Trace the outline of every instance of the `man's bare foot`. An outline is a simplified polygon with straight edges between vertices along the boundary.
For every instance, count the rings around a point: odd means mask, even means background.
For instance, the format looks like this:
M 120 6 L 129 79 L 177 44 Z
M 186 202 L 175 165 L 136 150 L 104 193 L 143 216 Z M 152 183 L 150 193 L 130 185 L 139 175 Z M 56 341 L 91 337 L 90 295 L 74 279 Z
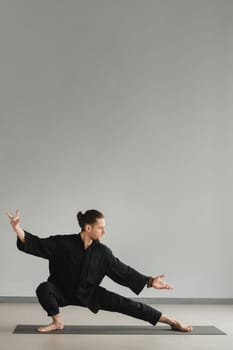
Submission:
M 192 327 L 190 326 L 186 326 L 184 325 L 180 322 L 172 318 L 165 315 L 161 315 L 159 322 L 165 323 L 170 325 L 173 330 L 175 330 L 185 332 L 190 332 L 192 331 Z
M 190 332 L 192 331 L 192 327 L 190 326 L 186 326 L 184 325 L 180 322 L 176 320 L 174 320 L 174 322 L 170 325 L 172 329 L 179 331 L 186 332 Z
M 39 327 L 37 330 L 39 332 L 47 332 L 55 330 L 61 330 L 65 327 L 64 326 L 63 322 L 52 322 L 52 323 L 46 326 Z
M 52 318 L 53 322 L 46 326 L 39 327 L 37 330 L 39 332 L 47 332 L 57 330 L 62 330 L 64 328 L 64 324 L 60 313 L 57 314 L 52 316 Z

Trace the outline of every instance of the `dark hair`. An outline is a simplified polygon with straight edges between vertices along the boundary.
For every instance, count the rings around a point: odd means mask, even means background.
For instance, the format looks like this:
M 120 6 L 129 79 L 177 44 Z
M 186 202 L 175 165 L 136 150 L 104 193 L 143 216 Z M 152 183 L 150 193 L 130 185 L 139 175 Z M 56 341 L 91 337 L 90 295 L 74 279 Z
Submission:
M 77 218 L 79 225 L 80 226 L 82 231 L 86 230 L 85 229 L 85 225 L 88 224 L 92 225 L 93 224 L 97 221 L 95 220 L 99 218 L 104 218 L 104 214 L 99 211 L 94 209 L 90 209 L 92 210 L 88 210 L 84 213 L 83 214 L 80 210 L 77 214 Z

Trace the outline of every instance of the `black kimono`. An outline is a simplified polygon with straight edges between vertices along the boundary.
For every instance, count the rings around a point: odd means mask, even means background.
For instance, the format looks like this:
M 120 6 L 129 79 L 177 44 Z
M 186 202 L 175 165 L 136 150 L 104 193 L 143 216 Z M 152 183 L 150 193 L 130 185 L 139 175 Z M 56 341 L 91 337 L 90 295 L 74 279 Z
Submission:
M 41 304 L 50 316 L 59 312 L 58 307 L 72 304 L 84 306 L 88 307 L 92 312 L 96 313 L 101 309 L 119 312 L 135 317 L 143 319 L 155 325 L 160 317 L 161 313 L 147 305 L 139 303 L 109 291 L 99 285 L 106 275 L 114 281 L 129 288 L 137 295 L 141 292 L 148 280 L 148 276 L 143 275 L 134 269 L 120 261 L 112 252 L 109 248 L 98 240 L 94 240 L 86 250 L 80 234 L 53 235 L 46 238 L 40 238 L 24 230 L 25 234 L 24 244 L 17 238 L 17 245 L 18 249 L 27 253 L 43 258 L 48 259 L 50 274 L 47 281 L 41 284 L 37 289 L 37 295 Z

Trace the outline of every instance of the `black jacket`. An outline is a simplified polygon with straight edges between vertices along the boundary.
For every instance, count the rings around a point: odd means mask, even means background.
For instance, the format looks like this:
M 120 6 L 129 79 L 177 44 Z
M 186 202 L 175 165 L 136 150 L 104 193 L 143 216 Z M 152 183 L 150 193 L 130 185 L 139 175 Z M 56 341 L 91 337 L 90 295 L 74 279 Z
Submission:
M 129 288 L 137 295 L 141 292 L 148 280 L 148 276 L 143 275 L 131 267 L 125 264 L 115 257 L 110 249 L 98 240 L 93 241 L 91 245 L 85 251 L 83 242 L 80 234 L 53 235 L 46 238 L 41 238 L 24 230 L 25 234 L 25 240 L 23 244 L 17 237 L 17 245 L 18 249 L 27 253 L 49 260 L 49 270 L 50 274 L 47 280 L 52 282 L 62 289 L 65 293 L 74 295 L 80 299 L 84 305 L 88 307 L 92 312 L 97 313 L 100 307 L 98 301 L 99 294 L 104 287 L 98 286 L 106 275 L 117 283 Z

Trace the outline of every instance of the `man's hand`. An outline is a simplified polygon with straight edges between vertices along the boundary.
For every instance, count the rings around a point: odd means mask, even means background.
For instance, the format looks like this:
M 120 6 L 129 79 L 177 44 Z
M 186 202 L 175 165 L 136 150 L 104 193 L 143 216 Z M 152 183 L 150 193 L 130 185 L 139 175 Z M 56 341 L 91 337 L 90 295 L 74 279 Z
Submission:
M 10 223 L 13 229 L 16 230 L 19 225 L 20 221 L 19 216 L 20 213 L 18 209 L 16 210 L 16 214 L 14 217 L 11 213 L 7 212 L 7 216 L 9 217 L 10 221 Z
M 152 287 L 158 289 L 168 289 L 170 290 L 174 288 L 170 285 L 171 284 L 166 283 L 161 279 L 164 278 L 165 275 L 163 274 L 153 278 L 153 280 Z
M 24 232 L 20 227 L 20 222 L 19 215 L 20 213 L 18 209 L 16 211 L 16 215 L 14 216 L 10 213 L 8 212 L 6 213 L 10 220 L 10 223 L 13 229 L 14 230 L 21 241 L 24 242 L 25 233 Z

